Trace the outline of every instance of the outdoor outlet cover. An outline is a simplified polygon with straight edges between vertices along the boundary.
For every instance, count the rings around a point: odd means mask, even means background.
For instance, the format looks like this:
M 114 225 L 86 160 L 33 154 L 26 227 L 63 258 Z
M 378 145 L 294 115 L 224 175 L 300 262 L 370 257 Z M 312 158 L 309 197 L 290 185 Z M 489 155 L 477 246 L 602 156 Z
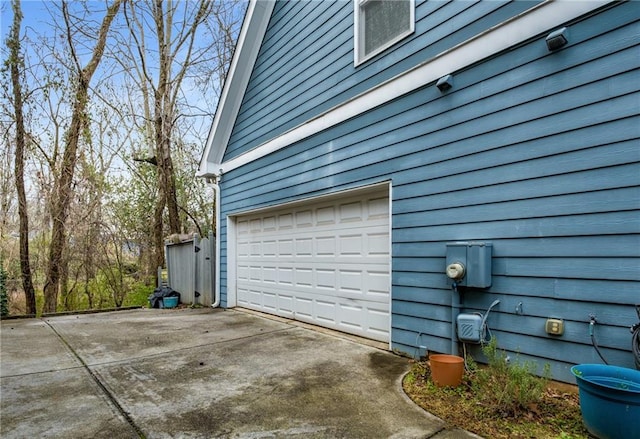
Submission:
M 548 318 L 545 325 L 545 330 L 547 334 L 554 335 L 562 335 L 564 331 L 564 325 L 562 319 Z

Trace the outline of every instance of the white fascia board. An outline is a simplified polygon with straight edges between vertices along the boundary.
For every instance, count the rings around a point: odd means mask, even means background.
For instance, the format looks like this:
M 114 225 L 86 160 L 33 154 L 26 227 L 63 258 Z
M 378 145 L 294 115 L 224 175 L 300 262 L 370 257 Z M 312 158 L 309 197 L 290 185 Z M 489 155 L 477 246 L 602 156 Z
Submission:
M 214 119 L 196 175 L 203 177 L 219 172 L 219 166 L 211 166 L 221 162 L 243 99 L 254 66 L 275 4 L 275 0 L 251 0 L 249 4 L 230 66 L 223 88 Z M 215 168 L 215 172 L 211 171 Z
M 583 1 L 561 0 L 547 0 L 524 12 L 469 39 L 423 63 L 377 86 L 276 137 L 241 155 L 223 163 L 217 161 L 211 167 L 217 175 L 233 170 L 319 132 L 331 127 L 435 81 L 441 77 L 464 68 L 556 27 L 564 23 L 608 4 L 612 0 L 591 0 Z

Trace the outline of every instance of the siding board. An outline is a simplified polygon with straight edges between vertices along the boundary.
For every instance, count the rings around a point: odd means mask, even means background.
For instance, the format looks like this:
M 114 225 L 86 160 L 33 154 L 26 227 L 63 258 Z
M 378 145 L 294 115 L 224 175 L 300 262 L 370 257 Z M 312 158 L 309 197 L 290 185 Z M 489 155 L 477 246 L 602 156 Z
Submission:
M 268 117 L 262 118 L 254 114 L 252 118 L 245 123 L 240 119 L 235 130 L 241 130 L 244 126 L 249 127 L 262 126 L 274 128 L 274 123 L 269 121 L 275 118 L 288 121 L 286 126 L 278 126 L 268 135 L 262 135 L 259 140 L 246 138 L 242 139 L 243 145 L 235 145 L 237 137 L 233 137 L 227 158 L 233 157 L 243 150 L 248 149 L 318 114 L 318 110 L 307 111 L 305 107 L 316 106 L 318 102 L 326 101 L 324 95 L 335 98 L 322 107 L 327 109 L 353 96 L 356 87 L 360 87 L 358 93 L 402 71 L 396 68 L 401 64 L 405 69 L 429 58 L 428 56 L 413 60 L 407 65 L 392 58 L 400 54 L 408 52 L 415 54 L 421 48 L 426 48 L 432 55 L 449 48 L 452 44 L 453 33 L 441 41 L 448 44 L 441 47 L 431 41 L 425 41 L 423 36 L 417 36 L 411 39 L 411 44 L 407 43 L 398 50 L 387 53 L 380 59 L 364 68 L 358 69 L 357 74 L 345 75 L 343 70 L 353 71 L 350 52 L 333 51 L 331 56 L 325 56 L 326 64 L 331 71 L 326 71 L 316 66 L 312 69 L 318 72 L 316 76 L 318 82 L 310 80 L 302 83 L 307 90 L 313 90 L 313 95 L 305 95 L 299 88 L 293 89 L 288 95 L 280 92 L 282 96 L 276 105 L 271 105 L 266 113 Z M 478 32 L 498 23 L 502 20 L 533 5 L 533 3 L 521 2 L 504 3 L 496 2 L 481 2 L 473 5 L 473 15 L 481 18 L 486 11 L 479 9 L 487 7 L 498 8 L 487 15 L 489 22 L 482 19 L 476 21 L 482 25 L 473 33 L 470 26 L 463 26 L 456 32 L 466 32 L 464 36 L 456 38 L 455 42 L 460 42 L 474 35 Z M 638 36 L 628 37 L 625 33 L 616 39 L 615 28 L 608 38 L 612 47 L 609 50 L 598 44 L 590 44 L 592 49 L 573 53 L 568 57 L 562 57 L 561 63 L 572 62 L 571 57 L 593 58 L 597 56 L 604 56 L 608 54 L 607 50 L 616 51 L 619 44 L 631 45 L 636 43 Z M 634 20 L 634 15 L 625 13 L 614 8 L 612 12 L 606 11 L 611 16 L 602 20 L 606 24 L 618 23 L 621 19 L 619 14 L 628 21 Z M 538 56 L 544 57 L 559 70 L 564 67 L 558 63 L 557 58 L 549 57 L 545 47 L 537 42 L 539 46 Z M 579 29 L 575 31 L 572 27 L 572 44 L 578 44 L 586 39 L 584 30 Z M 325 38 L 317 47 L 306 51 L 310 53 L 315 53 L 332 45 L 335 38 Z M 290 95 L 298 96 L 294 101 L 305 106 L 293 113 L 286 106 L 291 103 Z M 351 28 L 345 28 L 342 47 L 346 46 L 343 42 L 352 40 L 352 32 Z M 297 79 L 295 75 L 291 77 L 291 66 L 282 69 L 284 76 L 290 75 L 289 81 Z M 396 67 L 393 72 L 385 73 L 383 66 L 390 62 L 390 67 Z M 517 52 L 512 54 L 512 65 L 516 65 L 519 61 Z M 271 101 L 267 96 L 260 96 L 259 102 L 264 104 Z M 347 14 L 351 14 L 351 5 L 345 6 L 344 2 L 342 7 Z M 351 20 L 351 16 L 342 14 L 343 20 L 348 25 Z M 247 102 L 242 111 L 246 109 L 255 110 L 251 102 Z M 254 87 L 250 85 L 247 95 L 251 95 L 251 90 L 260 88 L 261 82 Z M 341 91 L 345 86 L 350 91 L 345 97 Z M 336 65 L 341 65 L 340 71 L 335 71 Z M 458 83 L 456 78 L 457 86 L 465 86 L 464 82 Z M 304 117 L 294 117 L 298 113 L 303 113 Z M 287 41 L 287 39 L 280 39 L 274 38 L 274 41 Z M 323 21 L 322 16 L 313 23 Z M 335 28 L 328 27 L 327 33 Z M 339 55 L 340 63 L 334 58 Z M 318 94 L 318 90 L 323 90 L 322 95 Z M 280 56 L 278 60 L 288 58 Z M 281 79 L 283 75 L 274 75 Z M 293 56 L 285 51 L 288 57 Z M 314 3 L 329 3 L 327 2 L 310 2 Z M 496 68 L 494 64 L 488 68 Z M 449 13 L 456 14 L 452 9 Z M 425 35 L 431 35 L 428 30 Z M 326 81 L 329 77 L 333 81 Z M 497 76 L 495 71 L 492 76 Z M 593 32 L 589 37 L 593 38 Z M 304 4 L 309 2 L 298 2 Z M 459 4 L 455 1 L 453 5 Z M 417 45 L 413 44 L 415 39 Z M 285 115 L 288 117 L 277 117 Z M 295 123 L 290 122 L 295 119 Z
M 527 78 L 531 81 L 546 77 L 546 83 L 540 83 L 539 90 L 547 90 L 548 94 L 555 90 L 557 93 L 559 84 L 564 82 L 557 79 L 548 79 L 547 69 L 542 69 L 530 58 L 532 50 L 524 51 L 528 48 L 533 47 L 535 43 L 530 43 L 530 47 L 519 48 L 516 52 L 529 53 L 529 58 L 522 57 L 517 63 L 511 63 L 508 70 L 484 67 L 501 65 L 497 63 L 487 63 L 478 67 L 479 73 L 456 75 L 456 84 L 459 91 L 447 97 L 448 101 L 458 100 L 467 105 L 481 99 L 487 99 L 516 88 L 515 96 L 519 94 L 517 87 L 522 84 L 523 78 Z M 636 59 L 632 53 L 634 45 L 638 43 L 639 36 L 632 39 L 624 38 L 625 28 L 616 30 L 621 34 L 612 41 L 608 39 L 605 43 L 605 36 L 587 41 L 589 45 L 597 47 L 597 58 L 589 62 L 591 58 L 581 51 L 572 52 L 570 56 L 563 56 L 559 64 L 545 53 L 536 55 L 536 60 L 545 62 L 547 67 L 562 69 L 560 73 L 550 78 L 557 78 L 562 76 L 576 84 L 582 84 L 586 81 L 581 75 L 599 72 L 595 77 L 601 79 L 630 69 Z M 392 111 L 377 110 L 370 113 L 380 117 L 372 120 L 372 129 L 376 126 L 385 127 L 386 125 L 380 123 L 382 119 L 391 115 L 405 113 L 426 101 L 430 101 L 425 107 L 427 114 L 438 114 L 444 110 L 429 103 L 440 96 L 435 90 L 428 96 L 417 95 L 413 99 L 400 101 L 405 107 L 392 107 Z M 619 50 L 625 52 L 612 63 L 597 62 L 602 57 L 616 55 Z M 482 82 L 482 87 L 468 88 L 479 80 L 481 74 L 490 76 Z M 407 127 L 418 121 L 393 122 Z M 577 66 L 577 68 L 568 72 L 565 70 Z M 510 99 L 503 94 L 502 99 Z M 510 57 L 514 58 L 514 53 L 510 53 Z M 408 114 L 420 115 L 414 112 Z
M 527 120 L 527 106 L 517 111 L 506 111 L 474 119 L 466 123 L 449 120 L 455 125 L 447 128 L 446 115 L 440 116 L 442 129 L 437 131 L 433 129 L 437 121 L 425 120 L 399 132 L 391 133 L 384 136 L 370 137 L 372 133 L 360 134 L 370 136 L 363 141 L 345 146 L 331 142 L 319 145 L 321 149 L 329 149 L 329 153 L 316 158 L 306 157 L 302 169 L 309 169 L 307 173 L 291 176 L 291 170 L 286 159 L 281 160 L 279 165 L 274 163 L 272 173 L 268 167 L 260 179 L 277 187 L 281 186 L 280 180 L 286 178 L 291 179 L 291 185 L 296 185 L 303 181 L 323 178 L 326 173 L 325 165 L 337 166 L 336 171 L 354 169 L 354 163 L 369 164 L 365 159 L 370 155 L 374 165 L 380 163 L 388 169 L 399 169 L 395 176 L 402 185 L 405 172 L 409 181 L 413 181 L 416 168 L 426 162 L 437 163 L 441 174 L 448 175 L 465 172 L 472 166 L 476 169 L 475 161 L 458 161 L 464 167 L 458 170 L 444 169 L 439 162 L 449 157 L 460 157 L 458 146 L 437 151 L 444 156 L 439 158 L 436 153 L 419 155 L 415 153 L 418 136 L 424 137 L 424 143 L 434 149 L 439 145 L 447 146 L 465 140 L 475 151 L 463 151 L 468 154 L 482 151 L 487 143 L 512 139 L 510 132 L 520 131 L 519 136 L 528 136 L 544 135 L 539 142 L 546 142 L 546 147 L 531 143 L 521 160 L 528 160 L 527 153 L 534 157 L 544 148 L 558 154 L 565 145 L 552 143 L 545 138 L 555 133 L 571 131 L 585 126 L 600 125 L 605 121 L 633 117 L 637 118 L 638 104 L 637 95 L 629 93 L 618 98 L 613 97 L 591 105 L 562 111 L 547 115 L 545 119 Z M 387 145 L 390 137 L 397 143 L 408 140 L 405 145 L 394 145 L 381 151 L 371 147 L 371 141 L 375 139 L 375 144 Z M 636 138 L 640 137 L 640 124 L 626 124 L 625 129 Z M 628 82 L 630 88 L 640 80 L 640 71 L 636 70 Z M 513 160 L 512 155 L 499 151 L 504 160 Z M 395 158 L 401 161 L 391 168 L 388 161 Z M 413 155 L 396 157 L 404 151 L 412 151 Z M 491 161 L 491 156 L 487 156 L 489 162 L 485 167 L 500 165 Z M 590 94 L 589 90 L 579 90 L 576 94 Z M 350 136 L 349 142 L 358 142 L 359 138 Z M 475 114 L 481 114 L 482 106 L 478 105 Z M 520 143 L 513 143 L 516 148 L 524 149 Z M 589 144 L 579 143 L 576 147 L 585 147 Z M 409 161 L 411 166 L 402 166 Z M 238 191 L 246 192 L 241 186 Z M 570 145 L 580 141 L 575 139 Z M 395 124 L 396 120 L 386 121 Z M 538 130 L 538 126 L 547 132 Z
M 395 213 L 394 218 L 394 228 L 419 227 L 452 224 L 462 224 L 479 222 L 500 221 L 513 219 L 536 218 L 571 215 L 579 215 L 585 213 L 620 211 L 633 210 L 640 211 L 640 190 L 636 187 L 580 193 L 567 195 L 549 196 L 520 200 L 510 200 L 496 203 L 492 202 L 458 207 L 449 207 L 435 210 L 431 209 L 407 214 Z
M 339 71 L 331 55 L 337 51 L 342 52 L 348 39 L 345 35 L 351 27 L 349 16 L 342 11 L 332 12 L 329 2 L 311 2 L 320 6 L 316 10 L 324 8 L 324 11 L 312 11 L 301 20 L 292 32 L 295 37 L 286 39 L 286 44 L 281 47 L 266 60 L 271 62 L 258 65 L 254 71 L 256 86 L 245 95 L 242 109 L 239 115 L 240 120 L 250 117 L 259 121 L 261 127 L 272 126 L 273 122 L 268 117 L 270 109 L 268 105 L 269 101 L 260 98 L 265 95 L 275 94 L 282 96 L 292 92 L 303 94 L 315 89 L 312 85 L 319 83 L 328 76 L 332 76 Z M 319 44 L 319 49 L 313 52 L 305 51 L 304 43 Z M 284 56 L 293 57 L 289 64 L 283 65 L 276 62 Z M 291 111 L 291 101 L 284 104 L 283 111 Z M 322 45 L 317 40 L 322 37 L 331 43 Z M 241 130 L 233 135 L 240 136 Z M 248 126 L 254 127 L 255 123 Z
M 575 343 L 566 348 L 558 349 L 558 341 L 543 337 L 529 337 L 526 344 L 515 334 L 507 332 L 492 330 L 493 336 L 500 340 L 501 347 L 513 362 L 534 362 L 540 374 L 545 364 L 550 364 L 553 377 L 560 377 L 569 382 L 574 382 L 569 370 L 571 366 L 575 365 L 575 358 L 584 358 L 586 363 L 602 363 L 594 348 L 589 344 L 579 344 Z M 431 352 L 446 352 L 448 348 L 447 327 L 440 331 L 443 335 L 439 337 L 435 334 L 425 333 L 428 337 L 422 336 L 417 332 L 394 326 L 394 335 L 398 336 L 392 347 L 398 351 L 413 354 L 418 352 L 417 340 Z M 601 351 L 611 364 L 628 364 L 630 354 L 625 350 L 612 349 L 602 346 Z M 470 355 L 477 359 L 484 359 L 479 346 L 466 344 Z M 538 355 L 531 355 L 529 351 L 553 353 L 549 358 Z M 414 327 L 417 322 L 412 320 L 403 320 L 403 326 Z
M 579 320 L 570 319 L 565 310 L 568 306 L 563 306 L 555 302 L 542 305 L 541 310 L 548 310 L 549 314 L 536 316 L 530 314 L 518 315 L 498 312 L 497 308 L 502 308 L 508 305 L 501 300 L 500 304 L 490 312 L 487 322 L 489 328 L 492 332 L 497 328 L 513 328 L 502 332 L 513 334 L 525 333 L 531 336 L 556 342 L 566 342 L 590 345 L 591 341 L 589 335 L 589 312 L 596 308 L 584 306 L 585 314 L 579 316 Z M 448 325 L 450 321 L 450 308 L 439 308 L 432 305 L 429 306 L 430 314 L 410 303 L 399 302 L 394 309 L 395 314 L 403 316 L 402 322 L 399 327 L 407 330 L 417 328 L 415 319 L 423 319 L 426 315 L 431 319 L 435 319 Z M 631 325 L 612 325 L 601 321 L 598 314 L 599 323 L 596 327 L 597 339 L 599 346 L 613 349 L 628 350 L 632 337 L 626 337 Z M 544 330 L 546 319 L 551 316 L 564 319 L 565 331 L 562 338 L 546 334 Z M 485 313 L 490 304 L 483 308 L 464 308 L 461 312 L 470 313 L 478 312 Z M 523 353 L 534 354 L 536 350 L 522 350 Z M 527 301 L 523 308 L 531 307 L 535 305 Z M 555 358 L 559 360 L 572 360 L 569 358 Z M 631 312 L 627 312 L 629 319 L 631 321 Z M 632 311 L 632 307 L 627 307 L 626 311 Z M 557 305 L 561 309 L 556 309 L 552 305 Z M 492 301 L 496 298 L 491 295 Z
M 413 242 L 417 236 L 426 241 L 453 241 L 482 240 L 512 238 L 550 237 L 633 234 L 637 233 L 638 223 L 638 211 L 626 211 L 625 212 L 584 214 L 577 216 L 508 220 L 482 223 L 460 224 L 458 228 L 448 225 L 394 229 L 393 238 L 394 242 Z
M 640 250 L 640 234 L 634 235 L 613 235 L 578 236 L 545 238 L 492 239 L 494 246 L 493 257 L 572 257 L 578 255 L 584 257 L 638 257 Z M 445 243 L 435 243 L 423 241 L 412 242 L 394 243 L 392 250 L 395 258 L 412 257 L 441 257 L 445 251 Z
M 280 70 L 287 77 L 296 78 L 290 74 L 291 67 L 298 64 L 299 53 L 315 53 L 340 39 L 341 47 L 349 48 L 347 53 L 337 50 L 330 52 L 322 64 L 313 67 L 317 74 L 307 82 L 290 90 L 288 94 L 280 93 L 276 90 L 271 94 L 262 94 L 263 78 L 252 77 L 246 95 L 254 99 L 260 93 L 260 110 L 268 108 L 268 120 L 264 121 L 254 112 L 251 102 L 243 103 L 241 110 L 242 116 L 236 123 L 236 129 L 241 130 L 258 124 L 266 129 L 241 139 L 233 135 L 225 159 L 231 158 L 342 102 L 371 87 L 386 80 L 431 57 L 533 6 L 536 2 L 465 2 L 443 3 L 432 17 L 422 20 L 423 6 L 434 2 L 422 2 L 418 0 L 416 8 L 417 32 L 396 46 L 398 50 L 387 51 L 355 69 L 353 65 L 353 31 L 352 27 L 353 9 L 351 2 L 288 2 L 298 6 L 275 11 L 273 16 L 279 19 L 271 23 L 263 44 L 270 49 L 258 57 L 257 68 L 263 63 L 263 57 L 275 62 L 281 67 L 270 65 L 271 69 Z M 286 24 L 274 25 L 280 22 L 290 23 L 280 16 L 290 15 L 293 22 L 301 21 L 315 23 L 322 22 L 326 12 L 321 5 L 314 8 L 309 4 L 329 4 L 333 15 L 343 17 L 348 26 L 344 28 L 339 37 L 328 37 L 331 26 L 316 34 L 324 36 L 321 40 L 306 39 L 293 50 L 284 50 L 281 46 L 288 44 L 291 38 L 278 38 L 274 28 L 288 27 Z M 286 112 L 284 106 L 289 103 L 291 95 L 298 96 L 299 106 L 292 112 Z M 306 27 L 300 26 L 303 30 L 300 35 L 308 35 Z M 329 76 L 340 80 L 334 81 L 323 81 Z M 421 23 L 430 23 L 431 26 L 423 27 Z M 287 121 L 274 124 L 269 121 Z M 272 56 L 271 53 L 279 53 L 279 57 Z M 305 14 L 299 14 L 304 8 Z
M 543 35 L 460 72 L 455 72 L 455 87 L 444 96 L 433 87 L 425 87 L 223 175 L 221 183 L 223 216 L 383 181 L 392 183 L 392 348 L 412 355 L 424 353 L 423 345 L 431 351 L 449 352 L 451 327 L 450 282 L 444 274 L 446 242 L 466 240 L 492 241 L 494 248 L 492 287 L 485 291 L 471 290 L 463 293 L 463 310 L 484 312 L 495 298 L 501 301 L 488 318 L 493 333 L 510 355 L 550 363 L 557 379 L 571 380 L 568 369 L 576 361 L 598 361 L 588 336 L 588 315 L 598 315 L 597 336 L 609 360 L 617 364 L 631 366 L 629 326 L 636 321 L 634 304 L 640 302 L 640 103 L 639 10 L 630 2 L 616 4 L 570 24 L 570 45 L 555 53 L 547 52 Z M 532 5 L 519 2 L 417 2 L 417 34 L 399 44 L 397 48 L 354 69 L 350 52 L 352 5 L 331 6 L 289 3 L 276 5 L 274 24 L 248 92 L 226 159 L 234 156 L 386 78 L 417 63 L 486 28 L 497 16 L 503 19 Z M 330 23 L 334 28 L 329 41 L 314 38 L 312 48 L 287 46 L 295 33 L 313 25 L 316 33 Z M 552 315 L 566 320 L 566 334 L 555 338 L 544 333 L 544 321 Z M 221 218 L 222 300 L 226 305 L 226 223 Z M 325 50 L 341 47 L 338 53 L 324 56 Z M 469 347 L 474 356 L 479 355 L 478 347 Z M 523 316 L 514 310 L 522 302 Z M 317 72 L 306 72 L 316 62 Z
M 519 302 L 528 297 L 539 297 L 585 301 L 595 303 L 630 305 L 637 303 L 637 282 L 616 280 L 559 279 L 509 276 L 494 276 L 491 288 L 487 291 L 493 295 L 499 293 L 511 297 L 517 297 Z M 442 273 L 422 273 L 418 276 L 411 272 L 393 271 L 393 289 L 394 299 L 428 303 L 450 305 L 450 283 Z M 605 305 L 599 308 L 606 309 Z M 444 266 L 444 257 L 442 264 Z
M 565 300 L 532 296 L 525 298 L 507 295 L 501 295 L 497 296 L 502 302 L 491 311 L 489 323 L 492 327 L 511 328 L 518 328 L 516 332 L 530 333 L 541 336 L 547 337 L 544 331 L 544 319 L 553 316 L 564 319 L 574 331 L 578 328 L 579 332 L 571 333 L 567 336 L 576 338 L 570 340 L 577 342 L 586 341 L 590 344 L 588 327 L 590 314 L 596 315 L 598 320 L 598 339 L 604 346 L 615 347 L 622 349 L 627 349 L 631 338 L 621 337 L 620 329 L 628 333 L 628 328 L 637 322 L 637 315 L 633 306 L 622 304 L 612 304 L 604 309 L 601 305 L 607 300 L 608 294 L 602 294 L 602 299 L 598 302 Z M 464 309 L 471 312 L 478 311 L 484 312 L 496 298 L 495 294 L 484 294 L 480 292 L 467 294 Z M 522 302 L 523 315 L 517 315 L 512 312 Z M 528 317 L 537 317 L 533 321 Z M 554 339 L 558 337 L 547 336 Z
M 588 258 L 575 256 L 559 258 L 545 257 L 534 258 L 512 257 L 507 258 L 493 257 L 492 272 L 493 276 L 544 277 L 554 278 L 615 280 L 620 279 L 640 281 L 640 268 L 638 260 L 633 258 Z M 394 266 L 401 266 L 403 271 L 410 273 L 428 272 L 435 273 L 444 273 L 444 265 L 441 258 L 401 258 L 394 262 Z
M 439 190 L 429 184 L 422 185 L 429 188 L 430 195 L 424 197 L 426 190 L 420 191 L 413 185 L 396 186 L 395 191 L 396 203 L 394 203 L 394 213 L 400 214 L 415 212 L 422 212 L 439 209 L 535 198 L 549 197 L 562 194 L 576 194 L 601 190 L 634 187 L 640 183 L 636 163 L 626 163 L 607 170 L 598 167 L 594 169 L 568 171 L 560 174 L 527 178 L 531 165 L 524 168 L 520 174 L 514 174 L 514 178 L 521 178 L 514 181 L 485 181 L 485 186 L 463 188 L 452 191 L 450 186 L 445 185 Z M 592 163 L 592 166 L 599 166 L 599 163 Z M 456 197 L 450 196 L 453 191 Z M 495 189 L 499 185 L 499 192 Z M 503 175 L 500 180 L 505 180 Z

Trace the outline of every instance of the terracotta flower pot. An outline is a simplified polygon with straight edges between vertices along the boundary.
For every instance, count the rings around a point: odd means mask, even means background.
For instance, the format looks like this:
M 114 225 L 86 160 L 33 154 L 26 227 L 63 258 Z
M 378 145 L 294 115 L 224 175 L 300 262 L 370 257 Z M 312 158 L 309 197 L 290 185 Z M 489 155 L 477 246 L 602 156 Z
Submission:
M 435 384 L 439 387 L 443 387 L 447 386 L 452 387 L 456 387 L 461 384 L 464 371 L 464 359 L 458 356 L 442 354 L 429 355 L 429 360 L 432 378 Z

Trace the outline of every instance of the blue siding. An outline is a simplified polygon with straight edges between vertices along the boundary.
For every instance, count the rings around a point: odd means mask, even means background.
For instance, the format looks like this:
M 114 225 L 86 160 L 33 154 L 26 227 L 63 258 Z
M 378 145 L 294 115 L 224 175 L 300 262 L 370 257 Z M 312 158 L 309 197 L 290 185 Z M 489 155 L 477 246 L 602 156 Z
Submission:
M 415 34 L 401 42 L 392 50 L 387 51 L 355 68 L 353 64 L 353 2 L 343 1 L 302 1 L 277 3 L 255 67 L 224 159 L 232 158 L 390 78 L 533 6 L 536 2 L 529 1 L 453 2 L 416 0 L 416 29 Z
M 491 312 L 488 323 L 501 348 L 521 357 L 550 363 L 555 378 L 570 381 L 569 366 L 579 362 L 599 362 L 588 336 L 588 315 L 598 315 L 597 338 L 611 363 L 632 367 L 629 326 L 637 320 L 633 305 L 640 300 L 640 8 L 628 1 L 571 24 L 571 45 L 557 53 L 548 53 L 541 37 L 455 74 L 455 88 L 443 96 L 433 86 L 419 90 L 222 176 L 222 216 L 381 181 L 392 181 L 392 348 L 414 356 L 421 346 L 445 353 L 449 348 L 451 314 L 449 282 L 444 274 L 445 242 L 460 240 L 484 240 L 493 242 L 493 283 L 489 291 L 467 291 L 463 298 L 464 310 L 484 312 L 495 298 L 502 302 Z M 451 21 L 477 5 L 464 2 L 454 5 L 428 1 L 420 15 L 451 13 Z M 544 333 L 544 321 L 551 316 L 565 319 L 566 333 L 557 339 Z M 222 269 L 223 307 L 226 303 L 226 227 L 222 221 Z M 294 4 L 279 7 L 295 10 Z M 523 314 L 515 313 L 520 303 Z

